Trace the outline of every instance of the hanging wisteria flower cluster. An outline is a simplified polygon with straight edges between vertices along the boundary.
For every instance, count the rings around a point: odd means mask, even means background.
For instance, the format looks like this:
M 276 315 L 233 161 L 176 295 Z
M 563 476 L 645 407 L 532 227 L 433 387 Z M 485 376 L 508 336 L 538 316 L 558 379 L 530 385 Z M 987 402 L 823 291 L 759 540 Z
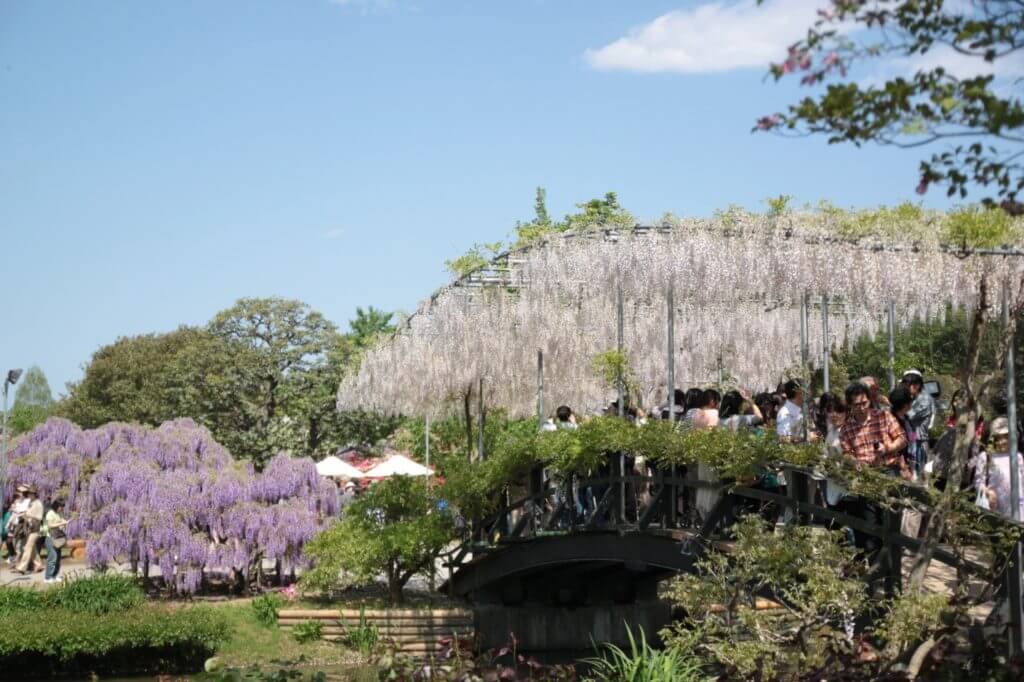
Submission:
M 601 230 L 564 234 L 496 259 L 490 267 L 456 281 L 425 301 L 396 335 L 365 355 L 359 372 L 339 387 L 338 408 L 417 414 L 445 411 L 466 394 L 475 394 L 483 377 L 485 402 L 524 416 L 536 410 L 538 351 L 543 351 L 545 399 L 549 406 L 566 403 L 581 411 L 598 409 L 615 395 L 592 368 L 593 357 L 618 345 L 618 290 L 623 298 L 623 344 L 646 404 L 665 399 L 667 383 L 668 291 L 673 288 L 675 386 L 711 384 L 721 371 L 753 390 L 772 387 L 801 364 L 801 300 L 807 296 L 809 359 L 823 357 L 822 301 L 829 297 L 829 347 L 840 347 L 881 329 L 889 302 L 895 304 L 898 325 L 943 314 L 946 308 L 974 305 L 982 271 L 996 279 L 1020 272 L 1024 259 L 979 253 L 966 255 L 918 238 L 927 231 L 895 229 L 882 233 L 886 240 L 844 237 L 822 222 L 831 219 L 828 214 L 789 215 L 784 219 L 741 213 L 704 220 L 676 220 L 627 232 Z
M 112 424 L 85 432 L 64 419 L 51 419 L 23 438 L 14 449 L 7 494 L 16 482 L 34 485 L 45 501 L 66 494 L 71 515 L 70 535 L 87 539 L 87 559 L 93 567 L 124 562 L 141 567 L 158 566 L 166 585 L 177 592 L 197 592 L 207 571 L 218 570 L 248 577 L 265 559 L 281 563 L 285 569 L 306 563 L 302 553 L 304 544 L 338 515 L 335 486 L 317 476 L 312 459 L 294 459 L 284 454 L 274 457 L 262 473 L 255 473 L 250 463 L 236 462 L 205 428 L 186 418 L 168 422 L 155 429 L 132 425 Z

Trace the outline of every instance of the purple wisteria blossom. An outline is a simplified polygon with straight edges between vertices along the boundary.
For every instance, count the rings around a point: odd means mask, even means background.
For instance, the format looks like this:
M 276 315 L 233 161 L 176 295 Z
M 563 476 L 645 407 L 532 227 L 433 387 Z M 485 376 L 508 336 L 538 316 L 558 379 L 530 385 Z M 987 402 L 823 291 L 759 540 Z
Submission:
M 72 521 L 69 533 L 87 539 L 87 559 L 93 567 L 129 561 L 134 567 L 158 566 L 168 588 L 190 594 L 200 589 L 205 571 L 217 569 L 248 577 L 263 558 L 279 562 L 286 569 L 307 564 L 302 552 L 305 543 L 337 516 L 337 499 L 333 485 L 318 476 L 311 459 L 295 459 L 281 453 L 272 459 L 262 473 L 256 473 L 249 462 L 236 462 L 205 428 L 188 419 L 173 420 L 155 429 L 135 425 L 109 424 L 96 430 L 82 430 L 66 420 L 54 418 L 24 437 L 13 450 L 6 495 L 19 483 L 35 485 L 44 501 L 61 495 L 67 499 Z

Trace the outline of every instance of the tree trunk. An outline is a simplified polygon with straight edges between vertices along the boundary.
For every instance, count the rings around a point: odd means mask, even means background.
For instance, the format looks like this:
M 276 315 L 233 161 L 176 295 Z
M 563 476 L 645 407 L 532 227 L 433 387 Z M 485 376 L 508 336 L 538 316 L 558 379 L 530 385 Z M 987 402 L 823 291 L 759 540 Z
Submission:
M 964 398 L 958 410 L 959 414 L 956 425 L 956 436 L 945 488 L 934 510 L 919 552 L 915 558 L 910 578 L 910 592 L 919 592 L 924 590 L 924 580 L 934 552 L 943 537 L 947 521 L 960 488 L 962 471 L 966 466 L 968 457 L 975 440 L 977 416 L 977 399 L 974 389 L 974 382 L 979 360 L 981 342 L 987 322 L 989 307 L 987 278 L 983 277 L 979 284 L 979 298 L 968 340 L 966 360 L 961 376 Z
M 389 562 L 387 573 L 388 580 L 389 598 L 390 603 L 396 605 L 404 603 L 403 582 L 400 577 L 401 572 L 394 562 Z

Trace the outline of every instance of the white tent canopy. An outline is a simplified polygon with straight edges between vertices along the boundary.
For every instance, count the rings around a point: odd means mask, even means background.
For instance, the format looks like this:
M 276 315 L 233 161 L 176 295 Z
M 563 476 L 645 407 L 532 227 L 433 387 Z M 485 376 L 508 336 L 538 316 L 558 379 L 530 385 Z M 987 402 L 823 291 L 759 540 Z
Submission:
M 316 464 L 317 473 L 322 476 L 329 477 L 354 478 L 361 478 L 366 475 L 358 469 L 342 460 L 336 456 L 331 455 Z
M 368 470 L 364 475 L 369 478 L 385 478 L 397 475 L 408 476 L 428 476 L 433 475 L 434 471 L 403 455 L 395 453 L 383 462 Z

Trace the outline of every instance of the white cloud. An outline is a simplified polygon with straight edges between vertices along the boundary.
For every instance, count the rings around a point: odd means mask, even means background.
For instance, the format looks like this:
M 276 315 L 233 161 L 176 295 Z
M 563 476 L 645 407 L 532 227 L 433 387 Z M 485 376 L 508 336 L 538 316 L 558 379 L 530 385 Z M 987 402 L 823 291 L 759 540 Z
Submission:
M 715 2 L 703 4 L 691 9 L 673 11 L 658 17 L 649 23 L 633 29 L 625 36 L 603 47 L 585 52 L 585 59 L 594 68 L 604 70 L 623 70 L 641 72 L 711 73 L 750 68 L 766 70 L 769 64 L 783 59 L 789 46 L 804 36 L 816 18 L 816 10 L 825 4 L 824 0 L 768 0 L 759 6 L 752 0 L 736 2 Z
M 323 233 L 323 237 L 327 239 L 337 239 L 341 237 L 345 234 L 345 230 L 342 228 L 332 228 L 327 230 Z
M 817 10 L 828 5 L 828 0 L 767 0 L 760 6 L 753 0 L 707 2 L 685 10 L 672 11 L 629 31 L 627 35 L 601 48 L 585 51 L 585 59 L 594 69 L 642 72 L 672 72 L 690 74 L 718 73 L 742 69 L 767 70 L 769 64 L 783 61 L 789 46 L 804 37 L 817 18 Z M 925 54 L 864 63 L 869 70 L 861 82 L 866 85 L 879 83 L 898 75 L 909 76 L 918 71 L 942 66 L 951 74 L 960 78 L 992 73 L 1002 79 L 1024 78 L 1024 54 L 1014 54 L 990 64 L 980 59 L 963 55 L 946 46 L 939 45 Z M 837 29 L 850 34 L 859 27 L 845 23 Z

